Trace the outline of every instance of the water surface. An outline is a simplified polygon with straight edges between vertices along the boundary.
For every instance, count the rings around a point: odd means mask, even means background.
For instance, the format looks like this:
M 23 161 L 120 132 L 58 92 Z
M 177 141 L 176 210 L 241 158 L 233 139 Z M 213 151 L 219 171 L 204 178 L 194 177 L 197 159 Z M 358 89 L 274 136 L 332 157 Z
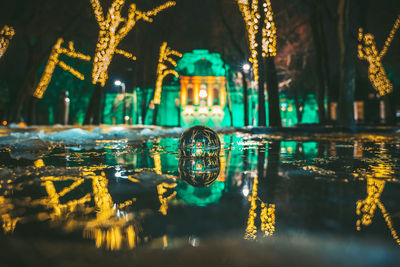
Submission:
M 11 146 L 4 146 L 0 153 L 0 216 L 3 241 L 17 237 L 21 240 L 47 240 L 50 244 L 65 240 L 74 244 L 90 246 L 99 250 L 132 250 L 145 247 L 154 248 L 179 248 L 183 246 L 197 247 L 208 240 L 249 240 L 253 242 L 288 240 L 305 237 L 312 237 L 328 243 L 332 240 L 341 240 L 342 244 L 370 245 L 375 243 L 380 248 L 399 250 L 400 240 L 400 134 L 328 134 L 296 136 L 274 134 L 270 135 L 255 135 L 237 132 L 229 134 L 221 134 L 222 147 L 219 162 L 201 161 L 185 165 L 185 159 L 178 158 L 178 136 L 159 138 L 147 138 L 133 142 L 125 140 L 97 140 L 96 146 L 86 147 L 53 143 L 48 149 L 27 152 L 13 150 Z M 205 186 L 192 184 L 190 174 L 197 170 L 210 177 Z

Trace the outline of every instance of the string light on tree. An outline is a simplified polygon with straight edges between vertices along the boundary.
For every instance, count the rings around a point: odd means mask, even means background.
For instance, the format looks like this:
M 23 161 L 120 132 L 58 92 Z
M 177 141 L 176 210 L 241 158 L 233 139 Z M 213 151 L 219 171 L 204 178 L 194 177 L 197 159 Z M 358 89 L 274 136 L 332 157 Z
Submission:
M 256 41 L 256 34 L 258 33 L 260 26 L 260 13 L 258 9 L 258 0 L 252 0 L 250 4 L 248 0 L 237 0 L 239 8 L 245 21 L 248 38 L 250 52 L 250 56 L 249 60 L 253 67 L 254 80 L 258 81 L 259 74 L 258 71 L 257 49 L 258 45 Z M 268 57 L 276 55 L 276 29 L 275 24 L 273 20 L 273 14 L 270 0 L 260 0 L 264 1 L 263 6 L 265 15 L 264 26 L 262 30 L 262 44 L 263 57 Z
M 177 72 L 173 69 L 169 69 L 168 64 L 172 65 L 174 68 L 177 64 L 176 62 L 171 56 L 183 57 L 182 56 L 182 54 L 177 51 L 173 50 L 168 47 L 166 42 L 165 42 L 160 46 L 160 51 L 157 69 L 157 75 L 155 91 L 154 100 L 154 104 L 159 105 L 161 101 L 161 97 L 162 85 L 164 78 L 168 75 L 173 75 L 177 78 L 179 76 Z
M 396 20 L 392 29 L 385 43 L 383 48 L 379 54 L 378 50 L 377 50 L 374 36 L 370 33 L 364 33 L 362 28 L 359 29 L 358 40 L 360 43 L 358 46 L 358 56 L 360 60 L 365 60 L 369 63 L 368 72 L 368 76 L 373 86 L 379 93 L 382 96 L 392 92 L 393 90 L 393 86 L 387 77 L 385 70 L 382 63 L 382 60 L 388 49 L 394 37 L 394 36 L 400 25 L 400 14 Z
M 9 45 L 10 41 L 13 37 L 15 34 L 15 30 L 11 27 L 6 25 L 1 29 L 0 34 L 0 58 L 4 55 Z
M 90 0 L 94 13 L 95 17 L 100 29 L 94 59 L 92 78 L 92 83 L 104 86 L 108 78 L 108 68 L 115 53 L 119 54 L 133 60 L 137 59 L 132 54 L 117 48 L 119 44 L 133 28 L 138 20 L 143 20 L 149 22 L 153 22 L 151 17 L 156 15 L 163 10 L 177 4 L 173 1 L 169 1 L 164 4 L 159 6 L 152 10 L 147 12 L 143 12 L 136 9 L 136 4 L 132 3 L 129 7 L 127 18 L 121 17 L 121 11 L 125 3 L 125 0 L 114 0 L 108 11 L 106 16 L 105 16 L 99 0 Z
M 84 75 L 80 73 L 80 72 L 69 66 L 63 61 L 58 58 L 63 54 L 69 57 L 74 58 L 80 59 L 86 61 L 90 61 L 90 56 L 85 55 L 81 53 L 75 51 L 73 42 L 69 42 L 68 48 L 64 48 L 61 46 L 64 41 L 62 38 L 59 38 L 56 43 L 53 47 L 50 56 L 43 73 L 38 86 L 33 94 L 34 97 L 41 99 L 43 96 L 51 80 L 56 66 L 60 66 L 64 70 L 69 72 L 80 80 L 84 80 Z
M 179 74 L 173 69 L 169 69 L 168 65 L 176 66 L 176 61 L 170 56 L 182 57 L 182 54 L 176 51 L 169 48 L 165 42 L 160 46 L 160 51 L 157 69 L 157 76 L 154 97 L 153 102 L 154 106 L 154 110 L 152 124 L 155 125 L 156 123 L 157 115 L 158 111 L 158 107 L 161 101 L 162 84 L 164 79 L 167 75 L 173 75 L 178 78 Z

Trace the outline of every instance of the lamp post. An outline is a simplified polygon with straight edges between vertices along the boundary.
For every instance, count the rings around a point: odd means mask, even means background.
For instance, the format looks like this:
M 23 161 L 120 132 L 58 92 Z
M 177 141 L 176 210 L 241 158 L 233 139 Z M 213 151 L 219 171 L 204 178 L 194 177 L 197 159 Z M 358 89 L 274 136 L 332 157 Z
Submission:
M 126 89 L 125 83 L 121 82 L 120 80 L 116 80 L 114 83 L 114 85 L 119 86 L 121 86 L 122 91 L 123 95 L 123 101 L 122 99 L 123 109 L 123 124 L 127 124 L 125 123 L 129 120 L 129 116 L 126 116 L 126 107 L 125 103 Z
M 251 69 L 251 68 L 250 64 L 246 63 L 242 65 L 242 80 L 243 90 L 244 114 L 244 126 L 249 126 L 249 117 L 248 98 L 248 90 L 247 86 L 246 75 L 248 75 Z

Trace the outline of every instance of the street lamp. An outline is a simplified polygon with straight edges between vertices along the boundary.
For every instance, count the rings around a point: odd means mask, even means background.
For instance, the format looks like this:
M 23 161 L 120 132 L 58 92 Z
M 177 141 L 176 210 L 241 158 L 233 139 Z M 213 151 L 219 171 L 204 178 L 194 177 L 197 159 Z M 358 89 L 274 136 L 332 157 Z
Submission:
M 244 64 L 243 64 L 242 68 L 245 73 L 248 73 L 249 72 L 251 67 L 250 64 L 246 63 Z
M 125 83 L 121 82 L 120 80 L 116 80 L 114 83 L 115 86 L 121 86 L 122 91 L 123 95 L 123 101 L 122 99 L 123 107 L 123 124 L 126 124 L 129 119 L 129 116 L 126 116 L 126 107 L 125 103 L 126 89 Z

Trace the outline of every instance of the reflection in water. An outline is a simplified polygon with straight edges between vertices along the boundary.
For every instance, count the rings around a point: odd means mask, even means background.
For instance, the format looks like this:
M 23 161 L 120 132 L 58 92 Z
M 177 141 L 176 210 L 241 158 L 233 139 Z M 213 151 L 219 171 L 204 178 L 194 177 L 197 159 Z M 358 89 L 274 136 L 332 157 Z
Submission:
M 356 200 L 357 231 L 372 224 L 376 212 L 382 212 L 384 220 L 375 220 L 376 225 L 383 224 L 383 229 L 389 228 L 394 239 L 400 244 L 395 228 L 398 218 L 392 208 L 397 199 L 392 194 L 398 190 L 399 154 L 381 147 L 376 155 L 377 142 L 363 137 L 356 141 L 331 138 L 321 141 L 305 137 L 301 140 L 286 139 L 281 142 L 282 137 L 258 136 L 247 136 L 247 142 L 236 134 L 232 136 L 224 136 L 224 143 L 219 157 L 182 159 L 178 157 L 178 140 L 165 138 L 145 142 L 133 147 L 113 148 L 108 147 L 102 151 L 71 152 L 67 150 L 60 152 L 53 152 L 41 160 L 23 162 L 18 161 L 14 166 L 2 165 L 0 169 L 0 218 L 4 232 L 11 233 L 23 223 L 35 230 L 35 222 L 46 222 L 57 230 L 81 233 L 98 247 L 114 250 L 137 247 L 144 244 L 156 247 L 175 246 L 183 236 L 196 236 L 194 243 L 206 236 L 222 233 L 237 231 L 246 239 L 276 235 L 279 222 L 279 233 L 285 233 L 289 229 L 314 232 L 319 226 L 322 232 L 331 231 L 331 225 L 338 225 L 338 229 L 354 232 L 354 204 Z M 357 180 L 366 181 L 366 198 L 359 200 L 358 191 L 365 185 Z M 366 236 L 382 229 L 370 227 Z M 354 173 L 355 180 L 347 178 Z M 393 214 L 388 213 L 384 204 Z
M 220 173 L 220 157 L 210 157 L 194 158 L 190 158 L 180 157 L 179 162 L 179 168 L 180 178 L 186 182 L 190 185 L 197 187 L 202 187 L 211 185 L 218 177 Z
M 168 189 L 174 189 L 177 185 L 177 183 L 165 183 L 165 182 L 158 185 L 157 186 L 158 197 L 161 205 L 159 210 L 163 215 L 167 215 L 168 206 L 168 202 L 172 199 L 176 197 L 176 191 L 175 191 L 168 196 L 164 196 L 166 195 L 164 194 L 168 192 Z
M 137 242 L 132 215 L 123 211 L 134 203 L 135 199 L 130 199 L 122 203 L 114 203 L 108 189 L 108 181 L 101 167 L 97 168 L 93 167 L 82 171 L 78 177 L 72 176 L 48 176 L 40 177 L 40 186 L 45 189 L 46 195 L 38 199 L 27 198 L 13 201 L 4 197 L 0 197 L 0 202 L 2 209 L 0 210 L 3 223 L 3 228 L 5 232 L 14 232 L 17 222 L 28 222 L 34 220 L 44 221 L 48 220 L 55 226 L 61 226 L 65 231 L 69 232 L 83 229 L 83 237 L 95 240 L 96 247 L 105 247 L 111 250 L 115 250 L 120 249 L 124 243 L 130 248 L 135 247 Z M 24 190 L 23 184 L 13 184 L 9 183 L 7 190 L 3 195 L 12 197 L 14 191 L 20 191 Z M 44 210 L 33 215 L 13 216 L 25 208 L 40 208 Z M 91 180 L 91 191 L 81 197 L 76 197 L 78 191 L 86 191 L 86 188 L 76 190 L 81 186 Z M 35 161 L 35 167 L 44 167 L 43 161 Z M 95 171 L 101 171 L 100 175 L 96 175 Z M 72 192 L 71 196 L 67 195 Z M 66 201 L 63 199 L 71 199 Z
M 382 149 L 374 165 L 369 166 L 371 169 L 369 173 L 366 174 L 367 184 L 367 197 L 363 200 L 357 201 L 356 208 L 356 214 L 362 218 L 358 219 L 356 223 L 356 228 L 359 232 L 361 229 L 361 225 L 365 226 L 369 226 L 372 222 L 375 212 L 377 206 L 379 208 L 390 231 L 392 236 L 396 242 L 400 245 L 400 240 L 395 229 L 393 227 L 392 221 L 390 215 L 387 211 L 380 199 L 386 183 L 386 180 L 391 178 L 394 175 L 393 164 L 389 157 L 386 153 L 386 149 Z
M 255 219 L 257 216 L 257 202 L 259 202 L 261 210 L 260 213 L 261 226 L 261 230 L 264 234 L 264 236 L 272 236 L 275 231 L 275 204 L 270 204 L 262 202 L 258 195 L 258 178 L 256 175 L 253 179 L 253 183 L 252 194 L 247 198 L 250 202 L 250 207 L 249 212 L 245 234 L 245 239 L 255 239 L 257 235 L 257 228 L 255 225 Z
M 34 207 L 41 206 L 50 212 L 42 212 L 37 214 L 37 218 L 42 221 L 49 220 L 54 224 L 61 225 L 68 232 L 83 228 L 84 237 L 94 239 L 97 248 L 103 246 L 111 250 L 120 249 L 123 243 L 126 243 L 129 248 L 133 248 L 136 244 L 135 237 L 135 233 L 133 225 L 127 225 L 132 219 L 130 215 L 121 216 L 123 209 L 133 204 L 134 198 L 118 204 L 113 203 L 111 196 L 108 191 L 107 187 L 108 181 L 103 171 L 100 175 L 96 175 L 93 171 L 84 171 L 81 177 L 63 176 L 58 177 L 50 176 L 40 178 L 42 182 L 41 184 L 45 189 L 47 195 L 38 200 L 33 200 L 24 204 L 28 207 Z M 61 199 L 88 180 L 92 181 L 92 192 L 86 194 L 82 197 L 73 199 L 62 203 Z M 61 190 L 57 192 L 55 183 L 66 183 L 73 182 L 68 186 L 63 187 Z M 17 221 L 30 219 L 25 217 L 14 219 Z M 94 212 L 96 217 L 91 216 Z
M 267 183 L 276 180 L 278 176 L 279 162 L 279 158 L 281 147 L 280 141 L 274 141 L 268 145 L 268 164 L 264 176 L 265 150 L 265 146 L 263 145 L 258 148 L 258 156 L 257 169 L 258 175 L 254 175 L 253 180 L 252 194 L 247 198 L 250 202 L 250 206 L 246 229 L 245 232 L 245 239 L 256 239 L 257 235 L 257 228 L 255 225 L 255 219 L 257 216 L 257 202 L 260 203 L 260 212 L 261 230 L 264 234 L 264 237 L 271 236 L 275 233 L 275 212 L 276 206 L 265 201 L 268 197 L 272 201 L 270 194 L 273 194 L 272 190 L 268 193 L 264 193 L 264 202 L 258 195 L 258 179 L 262 180 L 265 179 L 262 187 L 267 187 Z M 268 188 L 263 188 L 265 192 Z M 268 186 L 272 186 L 271 182 Z
M 176 192 L 174 191 L 171 195 L 167 196 L 163 196 L 168 192 L 168 189 L 174 189 L 177 185 L 177 183 L 166 183 L 164 182 L 157 185 L 157 191 L 159 200 L 161 205 L 160 206 L 159 210 L 163 215 L 167 215 L 168 206 L 168 202 L 172 199 L 176 197 Z M 162 175 L 162 167 L 161 156 L 159 152 L 158 152 L 161 148 L 161 147 L 157 145 L 153 156 L 154 162 L 154 170 L 156 174 Z

